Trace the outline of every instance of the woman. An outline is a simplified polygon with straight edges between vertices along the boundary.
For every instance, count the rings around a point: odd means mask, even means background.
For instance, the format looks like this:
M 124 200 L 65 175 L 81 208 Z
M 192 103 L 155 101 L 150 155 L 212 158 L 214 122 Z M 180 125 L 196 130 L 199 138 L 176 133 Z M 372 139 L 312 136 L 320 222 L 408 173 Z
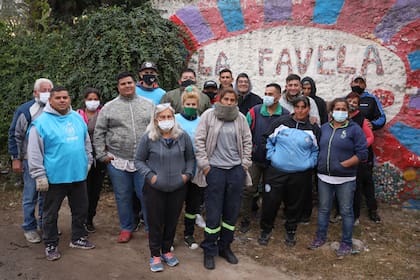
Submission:
M 377 214 L 377 203 L 375 197 L 375 190 L 372 176 L 373 154 L 372 145 L 374 141 L 374 135 L 368 121 L 359 110 L 360 102 L 360 95 L 355 92 L 350 92 L 346 98 L 349 103 L 350 109 L 349 111 L 351 119 L 361 127 L 367 139 L 368 155 L 368 160 L 361 162 L 358 167 L 356 183 L 356 188 L 353 205 L 354 209 L 355 226 L 359 224 L 361 197 L 362 193 L 364 194 L 369 213 L 369 217 L 376 222 L 376 220 L 371 217 Z
M 251 184 L 251 180 L 247 170 L 251 164 L 252 136 L 245 116 L 239 113 L 237 105 L 238 97 L 232 88 L 225 88 L 220 93 L 220 101 L 215 104 L 215 108 L 210 109 L 203 113 L 201 120 L 197 128 L 195 140 L 197 166 L 199 170 L 197 177 L 197 185 L 202 186 L 208 185 L 205 191 L 206 224 L 204 236 L 205 240 L 200 244 L 204 251 L 204 266 L 208 269 L 215 269 L 214 256 L 218 255 L 224 258 L 231 264 L 237 264 L 238 260 L 230 248 L 233 238 L 235 226 L 240 208 L 242 190 L 245 183 Z
M 149 228 L 149 246 L 151 254 L 150 263 L 151 271 L 155 272 L 163 270 L 162 260 L 170 266 L 174 266 L 178 264 L 178 260 L 170 251 L 174 238 L 178 219 L 184 202 L 186 190 L 185 184 L 192 178 L 194 166 L 194 157 L 191 139 L 179 126 L 175 121 L 174 110 L 169 103 L 156 105 L 153 118 L 147 128 L 146 132 L 142 137 L 137 149 L 135 160 L 135 166 L 146 179 L 144 187 L 144 195 L 147 212 L 147 217 Z
M 270 160 L 270 164 L 265 173 L 265 190 L 262 205 L 261 228 L 261 235 L 258 241 L 260 245 L 267 245 L 269 240 L 280 205 L 284 200 L 286 221 L 284 225 L 286 230 L 285 239 L 285 244 L 290 247 L 295 246 L 296 242 L 295 234 L 306 203 L 304 202 L 311 201 L 312 195 L 312 172 L 317 162 L 318 154 L 319 127 L 315 124 L 311 124 L 309 120 L 310 102 L 309 98 L 303 95 L 296 97 L 293 101 L 294 114 L 284 116 L 272 123 L 266 134 L 267 138 L 267 154 L 266 158 Z
M 85 226 L 86 230 L 90 233 L 94 233 L 96 229 L 93 222 L 93 219 L 96 214 L 96 210 L 101 190 L 103 185 L 106 167 L 104 163 L 95 160 L 95 151 L 92 145 L 93 156 L 94 160 L 90 170 L 88 174 L 87 181 L 88 203 L 88 214 L 87 219 Z M 97 118 L 99 112 L 101 108 L 100 103 L 100 95 L 99 91 L 95 88 L 88 87 L 84 91 L 84 105 L 85 105 L 83 109 L 78 109 L 77 111 L 83 118 L 88 127 L 88 132 L 92 143 L 92 139 Z
M 187 189 L 185 201 L 185 207 L 184 224 L 185 228 L 184 233 L 184 243 L 191 249 L 195 249 L 199 247 L 193 235 L 197 216 L 200 212 L 200 205 L 202 204 L 204 188 L 199 187 L 190 180 L 186 183 Z M 197 114 L 197 109 L 199 105 L 199 96 L 200 92 L 198 88 L 194 86 L 187 86 L 184 91 L 181 98 L 182 100 L 183 112 L 175 115 L 175 119 L 179 124 L 188 134 L 193 142 L 194 139 L 197 126 L 201 118 Z
M 353 199 L 356 186 L 356 176 L 358 163 L 367 159 L 367 142 L 362 130 L 359 125 L 348 119 L 349 103 L 343 98 L 336 98 L 331 102 L 330 109 L 332 113 L 332 120 L 321 127 L 320 150 L 317 169 L 318 175 L 318 189 L 319 199 L 318 226 L 316 237 L 309 247 L 311 249 L 315 249 L 326 243 L 329 220 L 329 217 L 333 199 L 335 194 L 337 198 L 340 213 L 342 216 L 342 239 L 339 247 L 336 252 L 338 257 L 341 258 L 351 253 L 352 249 L 352 233 L 354 220 L 353 207 Z

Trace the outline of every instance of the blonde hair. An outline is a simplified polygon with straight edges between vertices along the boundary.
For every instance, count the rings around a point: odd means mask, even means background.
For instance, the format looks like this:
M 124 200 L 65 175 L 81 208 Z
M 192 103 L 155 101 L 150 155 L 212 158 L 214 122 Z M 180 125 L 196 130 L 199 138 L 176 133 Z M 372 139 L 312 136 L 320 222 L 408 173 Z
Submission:
M 187 86 L 184 90 L 181 97 L 182 103 L 183 104 L 188 99 L 196 99 L 197 101 L 197 105 L 199 105 L 200 99 L 200 91 L 197 86 L 189 85 L 191 86 Z
M 174 126 L 171 130 L 171 137 L 175 139 L 179 137 L 183 132 L 179 125 L 175 120 L 175 110 L 171 107 L 170 103 L 163 103 L 165 104 L 160 104 L 156 105 L 153 115 L 146 129 L 146 132 L 148 132 L 148 136 L 150 140 L 155 141 L 159 139 L 162 135 L 158 126 L 157 118 L 160 113 L 168 109 L 171 111 L 175 121 Z

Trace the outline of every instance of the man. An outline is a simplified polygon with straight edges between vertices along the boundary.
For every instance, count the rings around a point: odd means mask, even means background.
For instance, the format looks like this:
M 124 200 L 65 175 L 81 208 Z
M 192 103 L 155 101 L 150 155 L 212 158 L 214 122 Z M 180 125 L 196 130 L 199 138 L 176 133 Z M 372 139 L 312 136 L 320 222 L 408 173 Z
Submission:
M 295 74 L 291 74 L 286 77 L 286 87 L 285 94 L 283 94 L 280 100 L 280 104 L 287 109 L 293 114 L 293 105 L 292 103 L 295 98 L 302 95 L 301 88 L 301 81 L 300 76 Z M 317 123 L 320 126 L 320 118 L 319 114 L 318 109 L 315 102 L 312 98 L 309 98 L 310 102 L 310 110 L 309 114 L 311 124 Z
M 304 77 L 301 82 L 303 95 L 307 96 L 311 98 L 315 101 L 320 117 L 320 121 L 321 125 L 327 122 L 328 120 L 328 115 L 326 103 L 324 99 L 316 95 L 317 90 L 315 82 L 311 77 Z
M 196 74 L 193 69 L 188 68 L 182 71 L 180 79 L 177 81 L 180 87 L 167 92 L 162 98 L 160 102 L 161 104 L 166 103 L 170 103 L 172 108 L 178 113 L 182 113 L 183 111 L 182 100 L 181 96 L 184 90 L 187 86 L 196 84 Z M 202 93 L 200 93 L 200 97 L 199 106 L 197 112 L 199 116 L 206 110 L 212 107 L 209 97 Z
M 210 81 L 206 81 L 203 86 L 203 90 L 202 93 L 206 95 L 209 99 L 212 105 L 214 105 L 214 104 L 217 100 L 218 87 L 216 82 L 212 80 L 208 80 Z
M 361 76 L 355 76 L 351 83 L 351 87 L 352 91 L 358 93 L 360 97 L 359 109 L 363 116 L 369 121 L 368 124 L 373 131 L 380 129 L 386 124 L 386 117 L 379 99 L 375 96 L 366 91 L 366 79 Z M 368 161 L 359 163 L 357 179 L 358 188 L 362 190 L 367 197 L 369 218 L 375 223 L 379 223 L 381 220 L 377 212 L 377 203 L 375 197 L 375 188 L 372 177 L 373 175 L 374 155 L 372 147 L 371 145 L 368 150 Z
M 144 220 L 147 232 L 147 215 L 142 192 L 144 182 L 144 178 L 134 166 L 134 158 L 137 146 L 150 121 L 154 108 L 154 104 L 148 99 L 138 96 L 135 92 L 135 83 L 133 74 L 124 71 L 117 76 L 119 96 L 107 103 L 99 113 L 94 133 L 94 146 L 96 154 L 96 158 L 107 165 L 107 170 L 113 186 L 120 223 L 120 233 L 118 239 L 118 243 L 126 243 L 132 238 L 132 232 L 137 226 L 134 221 L 133 204 L 133 196 L 134 190 L 137 195 L 141 203 Z
M 72 233 L 70 247 L 84 249 L 92 249 L 96 247 L 86 239 L 87 233 L 84 226 L 87 217 L 88 203 L 86 181 L 88 171 L 92 162 L 92 151 L 90 139 L 85 122 L 80 115 L 71 109 L 71 102 L 68 91 L 63 87 L 56 87 L 51 90 L 49 102 L 44 109 L 44 113 L 35 120 L 30 128 L 28 144 L 28 161 L 31 176 L 36 180 L 36 190 L 43 192 L 44 203 L 43 208 L 43 239 L 46 247 L 45 252 L 47 260 L 58 260 L 61 256 L 57 246 L 59 241 L 57 223 L 58 213 L 63 200 L 67 196 L 72 218 Z
M 14 114 L 14 116 L 9 131 L 8 147 L 12 160 L 12 169 L 14 172 L 23 173 L 23 179 L 24 185 L 22 197 L 23 215 L 24 221 L 22 226 L 26 240 L 31 243 L 38 243 L 42 241 L 37 231 L 37 227 L 42 228 L 42 198 L 36 190 L 35 180 L 30 176 L 29 172 L 27 156 L 27 141 L 26 134 L 31 121 L 35 120 L 42 112 L 48 100 L 53 84 L 49 79 L 41 78 L 35 81 L 33 93 L 34 98 L 18 107 Z M 35 209 L 38 200 L 38 212 L 39 218 L 38 223 L 35 214 Z
M 262 98 L 257 95 L 256 94 L 251 92 L 252 88 L 252 85 L 250 80 L 247 74 L 245 73 L 240 73 L 236 79 L 235 86 L 238 96 L 238 106 L 241 113 L 245 115 L 248 113 L 249 109 L 258 104 L 262 104 Z
M 243 194 L 242 206 L 242 219 L 240 227 L 240 232 L 245 233 L 250 230 L 250 216 L 252 208 L 253 199 L 256 194 L 258 195 L 258 187 L 261 183 L 264 185 L 263 173 L 268 164 L 265 158 L 265 148 L 262 144 L 262 139 L 263 135 L 270 126 L 272 122 L 284 115 L 288 115 L 289 111 L 285 109 L 278 103 L 281 96 L 281 86 L 275 83 L 266 85 L 265 92 L 263 99 L 263 104 L 259 104 L 251 108 L 247 114 L 246 117 L 251 130 L 253 147 L 252 152 L 252 164 L 249 170 L 252 181 L 252 186 L 245 186 Z
M 220 84 L 219 89 L 220 90 L 224 89 L 222 88 L 233 87 L 233 74 L 231 70 L 226 68 L 223 69 L 219 71 L 219 80 Z
M 158 71 L 157 67 L 155 63 L 146 61 L 142 63 L 138 73 L 139 81 L 136 85 L 136 94 L 143 97 L 151 100 L 155 105 L 160 103 L 161 97 L 167 92 L 160 88 L 157 82 Z

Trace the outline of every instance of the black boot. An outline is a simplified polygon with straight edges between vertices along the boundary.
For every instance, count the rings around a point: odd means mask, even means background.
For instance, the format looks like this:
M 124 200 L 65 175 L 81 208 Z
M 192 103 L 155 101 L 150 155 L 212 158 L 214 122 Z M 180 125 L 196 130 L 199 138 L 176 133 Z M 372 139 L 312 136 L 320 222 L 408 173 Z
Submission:
M 225 259 L 230 263 L 232 264 L 236 264 L 238 263 L 238 259 L 237 258 L 234 254 L 230 248 L 230 246 L 228 246 L 228 247 L 222 250 L 219 250 L 219 256 L 220 256 Z
M 204 267 L 207 269 L 211 270 L 215 269 L 215 264 L 214 257 L 209 255 L 204 255 Z
M 296 245 L 296 239 L 295 235 L 296 231 L 286 231 L 285 240 L 285 244 L 290 247 L 292 247 Z

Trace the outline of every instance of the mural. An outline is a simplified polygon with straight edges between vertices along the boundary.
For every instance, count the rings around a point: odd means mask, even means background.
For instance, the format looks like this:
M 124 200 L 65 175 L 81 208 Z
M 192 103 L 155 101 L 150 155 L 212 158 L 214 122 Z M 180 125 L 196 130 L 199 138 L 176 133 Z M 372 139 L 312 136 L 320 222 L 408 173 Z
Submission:
M 261 94 L 266 83 L 277 82 L 283 86 L 286 76 L 292 72 L 304 76 L 311 76 L 316 81 L 319 95 L 328 101 L 337 96 L 342 96 L 349 92 L 351 79 L 356 73 L 366 77 L 369 91 L 379 98 L 387 114 L 387 125 L 376 133 L 374 146 L 377 162 L 374 172 L 378 198 L 387 201 L 395 201 L 412 199 L 420 200 L 420 40 L 420 5 L 418 0 L 374 0 L 368 1 L 346 0 L 207 0 L 184 6 L 176 11 L 169 19 L 185 30 L 188 35 L 184 41 L 190 52 L 189 65 L 197 71 L 200 81 L 217 78 L 217 73 L 221 68 L 228 67 L 236 74 L 246 71 L 250 76 L 256 93 Z

